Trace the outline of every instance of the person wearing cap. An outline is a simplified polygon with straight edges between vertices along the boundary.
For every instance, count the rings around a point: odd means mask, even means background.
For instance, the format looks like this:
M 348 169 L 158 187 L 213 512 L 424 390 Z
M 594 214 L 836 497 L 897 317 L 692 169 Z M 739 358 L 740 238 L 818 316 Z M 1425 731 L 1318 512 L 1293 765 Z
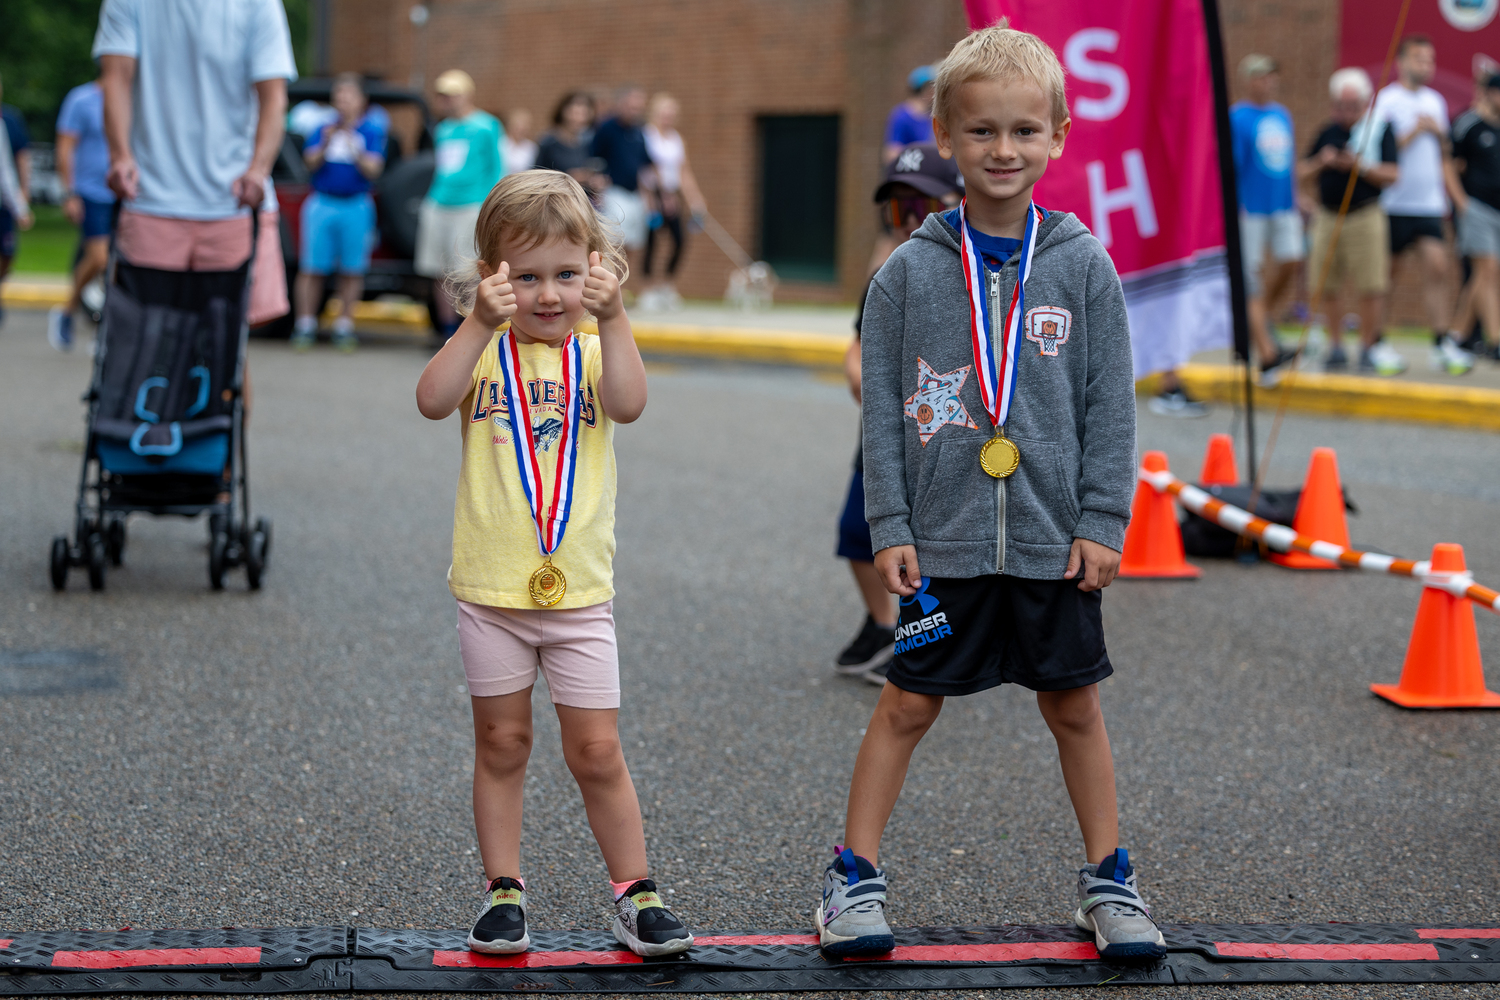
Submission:
M 954 160 L 942 158 L 934 142 L 904 146 L 891 161 L 874 196 L 882 228 L 867 272 L 872 279 L 897 247 L 908 240 L 930 213 L 946 211 L 959 203 L 964 183 Z M 862 450 L 857 451 L 845 505 L 840 518 L 836 554 L 848 562 L 867 609 L 867 617 L 853 641 L 836 657 L 836 672 L 850 676 L 858 676 L 874 684 L 883 686 L 890 656 L 871 667 L 868 663 L 893 643 L 898 611 L 893 596 L 886 589 L 874 567 L 872 542 L 865 514 Z M 855 402 L 861 401 L 861 328 L 865 295 L 861 293 L 854 322 L 855 336 L 846 353 L 844 369 Z
M 888 117 L 883 150 L 883 162 L 890 164 L 908 145 L 935 142 L 931 118 L 934 80 L 936 75 L 935 66 L 923 65 L 912 70 L 907 79 L 909 96 L 893 108 Z
M 1455 120 L 1452 127 L 1452 151 L 1447 180 L 1457 219 L 1459 252 L 1470 260 L 1471 269 L 1468 289 L 1471 309 L 1481 320 L 1485 339 L 1493 350 L 1500 350 L 1500 72 L 1490 73 L 1474 105 Z
M 474 105 L 475 83 L 465 71 L 453 68 L 440 74 L 434 83 L 434 108 L 442 117 L 434 132 L 436 166 L 433 181 L 419 209 L 414 265 L 417 273 L 437 280 L 433 298 L 436 305 L 439 335 L 445 340 L 458 328 L 459 315 L 441 279 L 466 263 L 475 254 L 474 235 L 481 205 L 503 173 L 501 145 L 505 133 L 498 119 Z
M 1294 282 L 1305 252 L 1302 221 L 1295 202 L 1293 166 L 1295 158 L 1293 123 L 1289 111 L 1275 100 L 1280 81 L 1277 63 L 1269 56 L 1252 53 L 1243 58 L 1238 69 L 1249 99 L 1230 106 L 1232 147 L 1240 212 L 1241 240 L 1251 338 L 1255 345 L 1263 379 L 1294 360 L 1297 353 L 1283 349 L 1269 327 L 1268 307 Z

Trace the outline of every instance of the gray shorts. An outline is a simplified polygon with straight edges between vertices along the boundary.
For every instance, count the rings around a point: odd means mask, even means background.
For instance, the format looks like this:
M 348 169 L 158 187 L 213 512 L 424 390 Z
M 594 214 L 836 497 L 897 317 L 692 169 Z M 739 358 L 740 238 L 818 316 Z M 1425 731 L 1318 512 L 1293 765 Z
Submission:
M 1500 211 L 1472 196 L 1468 200 L 1468 208 L 1458 220 L 1458 251 L 1462 256 L 1475 257 L 1500 258 Z

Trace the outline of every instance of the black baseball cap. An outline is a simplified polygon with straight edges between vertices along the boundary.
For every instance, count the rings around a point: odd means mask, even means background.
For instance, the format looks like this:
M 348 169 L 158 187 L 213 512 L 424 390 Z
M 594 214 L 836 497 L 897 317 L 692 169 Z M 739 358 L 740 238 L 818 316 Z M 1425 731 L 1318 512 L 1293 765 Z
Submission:
M 935 144 L 921 143 L 906 146 L 887 168 L 885 177 L 875 193 L 873 200 L 878 203 L 887 200 L 895 184 L 905 184 L 930 197 L 939 198 L 949 194 L 963 192 L 963 181 L 954 161 L 942 158 Z

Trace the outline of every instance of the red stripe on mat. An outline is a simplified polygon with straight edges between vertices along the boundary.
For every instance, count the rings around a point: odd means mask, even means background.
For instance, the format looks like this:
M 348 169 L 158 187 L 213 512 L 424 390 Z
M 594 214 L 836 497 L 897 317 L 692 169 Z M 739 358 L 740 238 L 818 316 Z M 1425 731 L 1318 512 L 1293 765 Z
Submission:
M 0 939 L 0 949 L 4 949 L 8 948 L 12 944 L 14 939 Z
M 1440 959 L 1436 948 L 1429 944 L 1402 943 L 1380 944 L 1305 944 L 1238 942 L 1214 942 L 1219 956 L 1230 957 L 1306 960 L 1348 961 L 1353 960 L 1433 961 Z
M 642 959 L 629 951 L 584 951 L 528 952 L 511 955 L 493 955 L 464 951 L 439 951 L 433 951 L 432 964 L 437 967 L 472 968 L 532 968 L 573 965 L 609 965 L 640 964 Z
M 106 969 L 145 966 L 178 966 L 201 965 L 255 964 L 260 962 L 262 951 L 261 947 L 234 947 L 228 948 L 162 949 L 99 951 L 59 951 L 53 954 L 52 967 Z
M 1423 939 L 1500 939 L 1500 928 L 1471 928 L 1437 929 L 1426 928 L 1417 930 L 1417 935 Z M 5 942 L 0 942 L 1 947 Z

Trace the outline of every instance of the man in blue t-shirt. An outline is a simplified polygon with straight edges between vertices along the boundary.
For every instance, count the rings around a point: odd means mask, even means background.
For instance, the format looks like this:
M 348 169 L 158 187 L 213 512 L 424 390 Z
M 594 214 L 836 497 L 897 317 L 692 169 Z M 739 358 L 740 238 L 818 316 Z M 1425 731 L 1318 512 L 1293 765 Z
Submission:
M 647 98 L 643 88 L 628 84 L 616 94 L 615 115 L 599 125 L 592 140 L 591 154 L 605 161 L 609 184 L 602 197 L 601 212 L 620 226 L 632 274 L 639 273 L 648 235 L 648 219 L 656 210 L 651 191 L 640 185 L 641 172 L 652 165 L 643 130 Z
M 1305 252 L 1301 217 L 1295 205 L 1293 168 L 1295 149 L 1292 119 L 1286 108 L 1274 101 L 1280 81 L 1277 63 L 1267 55 L 1247 54 L 1238 67 L 1249 99 L 1230 106 L 1230 118 L 1240 214 L 1241 240 L 1251 335 L 1255 343 L 1263 377 L 1295 359 L 1295 352 L 1282 349 L 1268 324 L 1268 304 L 1275 301 L 1294 281 Z
M 103 93 L 97 80 L 73 88 L 64 99 L 56 123 L 56 170 L 67 192 L 63 204 L 64 213 L 80 231 L 80 241 L 73 273 L 72 290 L 66 306 L 51 308 L 48 318 L 48 338 L 53 347 L 63 351 L 71 350 L 73 318 L 81 303 L 83 289 L 103 271 L 107 263 L 109 238 L 113 224 L 115 196 L 107 184 L 109 157 L 107 138 L 104 130 Z
M 317 333 L 317 309 L 326 277 L 336 271 L 342 311 L 333 324 L 333 345 L 347 352 L 356 346 L 353 325 L 354 307 L 360 301 L 375 234 L 375 208 L 370 193 L 371 181 L 383 171 L 386 142 L 385 117 L 367 113 L 367 100 L 358 74 L 344 73 L 334 79 L 330 99 L 339 118 L 316 129 L 302 153 L 311 172 L 311 192 L 302 205 L 298 278 L 296 285 L 296 318 L 291 346 L 300 350 L 311 348 Z
M 905 147 L 912 144 L 929 144 L 934 142 L 932 122 L 932 107 L 935 73 L 935 68 L 929 64 L 913 69 L 907 78 L 909 96 L 891 110 L 887 121 L 883 149 L 883 162 L 888 164 L 897 158 Z

